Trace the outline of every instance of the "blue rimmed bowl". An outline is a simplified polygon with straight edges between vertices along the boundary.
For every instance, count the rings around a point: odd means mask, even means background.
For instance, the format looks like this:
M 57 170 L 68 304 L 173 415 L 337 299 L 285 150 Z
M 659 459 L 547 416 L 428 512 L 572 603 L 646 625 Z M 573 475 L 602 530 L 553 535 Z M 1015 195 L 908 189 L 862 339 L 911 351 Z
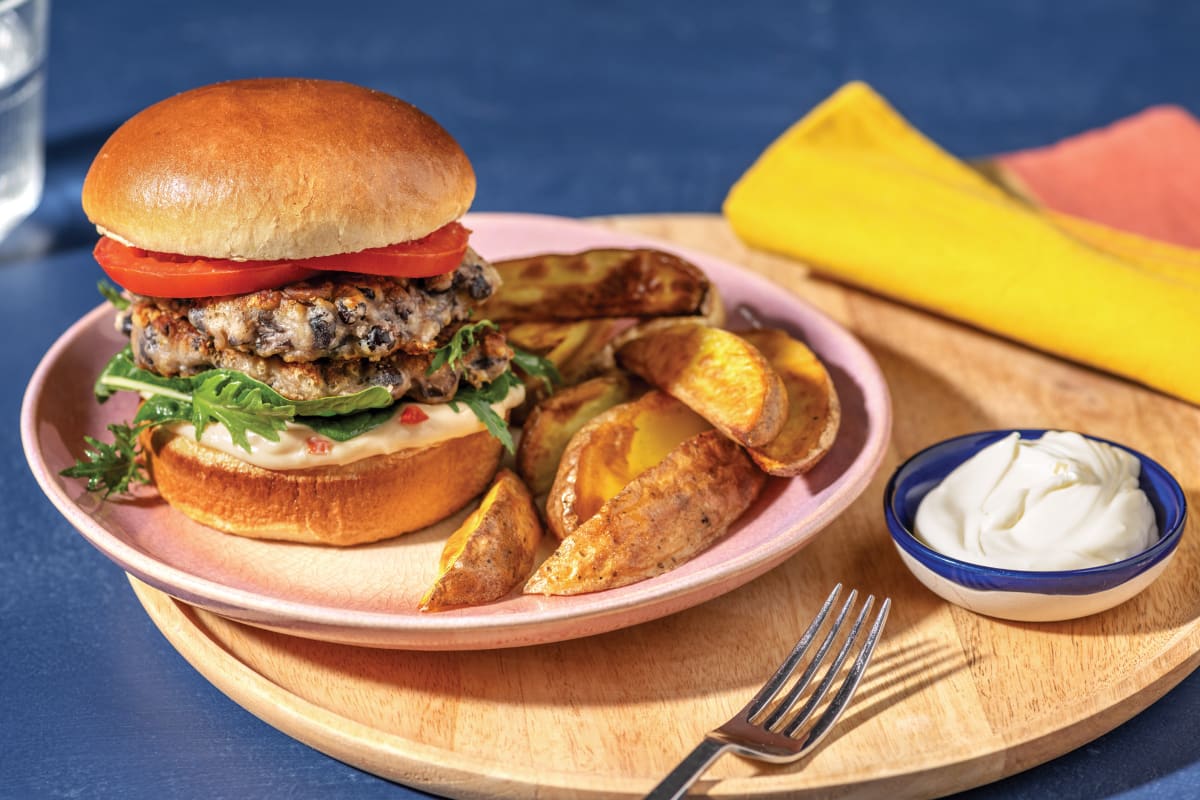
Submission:
M 973 433 L 949 439 L 918 452 L 902 464 L 889 480 L 884 495 L 884 513 L 891 535 L 902 560 L 920 582 L 940 597 L 980 614 L 1019 621 L 1051 621 L 1078 618 L 1106 610 L 1127 601 L 1148 586 L 1166 569 L 1181 539 L 1187 515 L 1186 497 L 1176 479 L 1154 460 L 1126 446 L 1094 437 L 1087 437 L 1123 449 L 1137 458 L 1141 465 L 1140 484 L 1154 510 L 1160 538 L 1146 550 L 1122 561 L 1084 569 L 1061 571 L 1024 571 L 981 566 L 944 555 L 921 542 L 913 533 L 913 523 L 920 501 L 953 470 L 982 449 L 1016 431 L 1024 439 L 1040 439 L 1045 429 L 1008 429 Z

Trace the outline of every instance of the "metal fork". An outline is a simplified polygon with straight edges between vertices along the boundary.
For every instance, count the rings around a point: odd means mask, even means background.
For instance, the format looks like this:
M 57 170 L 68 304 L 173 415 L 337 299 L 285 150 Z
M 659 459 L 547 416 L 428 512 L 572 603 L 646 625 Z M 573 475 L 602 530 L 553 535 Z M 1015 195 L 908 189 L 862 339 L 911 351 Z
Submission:
M 854 647 L 875 603 L 874 594 L 868 597 L 819 684 L 807 697 L 800 712 L 793 714 L 849 618 L 858 596 L 857 590 L 852 590 L 836 616 L 830 629 L 807 663 L 805 658 L 841 594 L 842 585 L 838 584 L 827 598 L 818 614 L 779 668 L 747 705 L 725 724 L 707 734 L 700 744 L 646 796 L 646 800 L 672 800 L 683 796 L 687 790 L 719 756 L 730 750 L 742 756 L 773 763 L 789 763 L 810 753 L 830 730 L 848 705 L 862 678 L 886 622 L 891 602 L 885 598 L 854 661 L 833 698 L 815 723 L 810 724 Z M 800 669 L 803 662 L 804 668 L 797 680 L 777 704 L 771 703 Z

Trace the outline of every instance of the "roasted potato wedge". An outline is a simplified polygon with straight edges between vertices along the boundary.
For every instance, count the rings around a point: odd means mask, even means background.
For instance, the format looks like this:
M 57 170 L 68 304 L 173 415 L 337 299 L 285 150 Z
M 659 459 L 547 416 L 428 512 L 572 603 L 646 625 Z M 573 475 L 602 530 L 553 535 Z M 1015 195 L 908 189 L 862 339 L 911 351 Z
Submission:
M 671 450 L 665 459 L 638 475 L 565 539 L 525 585 L 524 592 L 552 595 L 578 594 L 619 587 L 661 574 L 688 560 L 717 541 L 756 498 L 767 478 L 736 443 L 714 429 L 694 435 Z
M 658 463 L 681 442 L 711 426 L 681 402 L 661 392 L 651 391 L 634 401 L 614 406 L 583 425 L 567 443 L 546 502 L 546 516 L 549 529 L 561 540 L 599 511 L 603 504 L 619 492 L 633 479 Z
M 572 386 L 597 375 L 615 372 L 615 362 L 611 342 L 616 332 L 627 325 L 620 320 L 604 318 L 569 322 L 555 321 L 524 322 L 511 325 L 506 331 L 507 340 L 515 346 L 546 358 L 556 367 L 562 383 L 554 387 L 556 391 Z M 511 417 L 513 423 L 524 426 L 534 407 L 551 394 L 550 388 L 540 377 L 521 375 L 526 389 L 526 399 L 519 408 L 513 410 Z
M 613 339 L 612 346 L 614 353 L 635 339 L 641 338 L 652 335 L 662 330 L 679 325 L 689 324 L 705 326 L 709 326 L 710 322 L 705 317 L 697 316 L 695 317 L 661 317 L 642 320 L 623 330 Z
M 523 349 L 545 356 L 570 338 L 577 323 L 545 320 L 539 321 L 528 321 L 509 324 L 502 327 L 508 342 Z
M 840 424 L 840 404 L 834 385 L 825 367 L 807 346 L 784 331 L 776 329 L 760 329 L 740 334 L 758 349 L 781 377 L 788 396 L 788 414 L 780 435 L 763 446 L 749 449 L 750 456 L 761 468 L 772 475 L 791 476 L 802 474 L 818 462 L 833 446 Z
M 708 310 L 710 283 L 704 273 L 691 263 L 675 255 L 651 249 L 597 249 L 574 254 L 546 254 L 494 263 L 504 282 L 486 304 L 487 317 L 498 322 L 548 319 L 571 320 L 605 317 L 636 317 L 703 314 Z
M 683 323 L 654 331 L 624 344 L 616 353 L 618 364 L 665 392 L 678 398 L 732 439 L 746 446 L 761 446 L 777 437 L 788 414 L 788 398 L 781 378 L 755 347 L 734 333 L 701 325 Z
M 533 567 L 537 548 L 542 535 L 542 527 L 528 490 L 515 473 L 507 469 L 501 469 L 478 507 L 446 541 L 439 563 L 439 575 L 420 602 L 421 611 L 438 611 L 460 606 L 483 604 L 503 597 L 527 579 Z
M 516 469 L 534 496 L 542 495 L 550 490 L 568 441 L 587 422 L 599 414 L 616 405 L 630 400 L 633 393 L 629 379 L 619 372 L 597 377 L 563 389 L 539 403 L 526 419 L 515 459 Z
M 584 330 L 578 335 L 576 343 L 570 353 L 556 353 L 552 351 L 548 357 L 555 363 L 566 386 L 572 385 L 602 372 L 615 370 L 615 358 L 611 343 L 617 332 L 624 326 L 621 320 L 605 318 L 575 322 Z
M 524 322 L 514 324 L 505 331 L 508 341 L 518 347 L 545 357 L 555 365 L 567 386 L 600 372 L 611 370 L 615 365 L 610 344 L 619 330 L 628 325 L 621 320 L 608 318 L 565 322 L 557 321 Z

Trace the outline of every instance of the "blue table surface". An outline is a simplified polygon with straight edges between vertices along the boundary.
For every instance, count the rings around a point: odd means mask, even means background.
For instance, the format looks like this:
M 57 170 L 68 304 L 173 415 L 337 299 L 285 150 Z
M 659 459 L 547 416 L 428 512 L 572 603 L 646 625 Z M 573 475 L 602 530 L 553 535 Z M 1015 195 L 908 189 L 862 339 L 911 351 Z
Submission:
M 4 375 L 0 461 L 0 509 L 4 523 L 0 557 L 0 796 L 112 798 L 426 797 L 331 759 L 262 723 L 216 690 L 170 647 L 143 612 L 119 569 L 89 546 L 44 499 L 22 457 L 17 421 L 22 390 L 41 355 L 68 325 L 96 303 L 92 231 L 78 207 L 81 178 L 101 142 L 126 116 L 171 93 L 218 80 L 263 75 L 300 75 L 353 81 L 397 94 L 428 110 L 462 142 L 478 173 L 477 209 L 580 215 L 718 210 L 725 191 L 764 146 L 810 107 L 851 78 L 871 82 L 927 133 L 958 155 L 975 156 L 1045 143 L 1166 101 L 1200 112 L 1200 5 L 1183 2 L 995 0 L 968 3 L 900 2 L 488 2 L 425 3 L 210 0 L 204 3 L 54 0 L 47 109 L 48 188 L 40 210 L 0 247 L 0 374 Z M 1200 711 L 1200 676 L 1193 675 L 1135 719 L 1068 755 L 961 797 L 1178 798 L 1200 796 L 1200 750 L 1193 721 Z

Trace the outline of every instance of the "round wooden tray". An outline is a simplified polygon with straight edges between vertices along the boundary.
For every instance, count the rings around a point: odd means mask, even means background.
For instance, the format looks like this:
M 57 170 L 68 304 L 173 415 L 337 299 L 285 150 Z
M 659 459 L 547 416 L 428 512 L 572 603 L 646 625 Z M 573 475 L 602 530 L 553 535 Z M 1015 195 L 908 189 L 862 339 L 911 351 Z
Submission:
M 744 250 L 717 216 L 615 218 L 602 223 L 679 242 L 757 269 L 822 308 L 859 335 L 881 365 L 893 394 L 895 422 L 891 449 L 871 488 L 816 540 L 783 565 L 738 590 L 682 613 L 617 632 L 558 644 L 475 652 L 414 652 L 369 649 L 297 638 L 248 626 L 184 605 L 134 580 L 134 588 L 147 611 L 172 644 L 218 688 L 265 721 L 327 754 L 399 782 L 455 798 L 546 796 L 583 798 L 640 797 L 709 730 L 737 710 L 781 660 L 834 582 L 893 597 L 894 607 L 883 643 L 850 711 L 814 757 L 798 766 L 769 767 L 726 756 L 693 790 L 719 797 L 782 797 L 808 794 L 913 797 L 935 796 L 989 782 L 1058 756 L 1115 727 L 1161 696 L 1200 663 L 1200 555 L 1194 516 L 1172 565 L 1144 594 L 1108 613 L 1064 623 L 1024 624 L 982 618 L 939 600 L 908 574 L 892 549 L 880 510 L 883 483 L 900 460 L 930 442 L 967 431 L 1008 426 L 1067 427 L 1130 444 L 1152 455 L 1178 476 L 1194 507 L 1200 500 L 1200 409 L 941 319 L 815 278 L 797 264 Z

